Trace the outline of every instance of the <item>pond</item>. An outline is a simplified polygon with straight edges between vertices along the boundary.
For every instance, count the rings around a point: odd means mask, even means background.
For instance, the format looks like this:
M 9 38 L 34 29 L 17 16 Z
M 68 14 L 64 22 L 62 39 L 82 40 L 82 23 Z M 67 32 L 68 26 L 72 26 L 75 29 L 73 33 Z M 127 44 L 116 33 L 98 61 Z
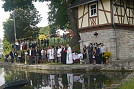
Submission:
M 29 83 L 21 89 L 101 89 L 111 85 L 112 84 L 120 83 L 122 79 L 126 78 L 130 73 L 131 72 L 75 72 L 59 71 L 46 71 L 42 70 L 38 71 L 32 70 L 15 69 L 6 67 L 4 68 L 0 67 L 0 86 L 4 84 L 5 82 L 9 82 L 14 80 L 27 79 L 29 80 Z

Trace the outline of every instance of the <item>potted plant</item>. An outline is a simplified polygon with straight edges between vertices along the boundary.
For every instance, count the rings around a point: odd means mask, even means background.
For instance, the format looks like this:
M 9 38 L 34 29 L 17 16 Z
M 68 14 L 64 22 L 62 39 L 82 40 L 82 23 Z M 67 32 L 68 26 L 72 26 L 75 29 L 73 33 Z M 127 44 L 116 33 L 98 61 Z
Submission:
M 112 56 L 111 52 L 105 52 L 103 55 L 103 56 L 106 60 L 106 64 L 108 64 L 108 59 Z

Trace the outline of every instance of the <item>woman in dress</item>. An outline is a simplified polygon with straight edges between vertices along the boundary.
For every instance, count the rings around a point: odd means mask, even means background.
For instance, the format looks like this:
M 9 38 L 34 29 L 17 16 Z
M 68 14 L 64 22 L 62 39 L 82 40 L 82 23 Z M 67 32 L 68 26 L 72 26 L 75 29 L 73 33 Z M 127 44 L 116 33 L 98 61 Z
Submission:
M 95 66 L 96 62 L 96 47 L 93 47 L 92 57 L 93 59 L 93 63 Z
M 61 52 L 62 50 L 60 46 L 59 45 L 57 52 L 58 62 L 61 63 Z
M 52 62 L 54 62 L 54 49 L 51 47 L 50 46 L 49 53 L 49 60 Z
M 87 62 L 87 49 L 85 44 L 83 47 L 83 56 L 84 64 L 88 63 Z
M 44 62 L 48 62 L 46 60 L 46 50 L 44 48 L 41 52 L 42 57 L 42 61 Z

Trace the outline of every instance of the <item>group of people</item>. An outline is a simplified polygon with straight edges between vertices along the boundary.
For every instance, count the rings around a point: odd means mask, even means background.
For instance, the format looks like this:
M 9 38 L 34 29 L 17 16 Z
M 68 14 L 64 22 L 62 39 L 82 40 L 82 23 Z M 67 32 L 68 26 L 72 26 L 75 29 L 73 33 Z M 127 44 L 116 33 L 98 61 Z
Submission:
M 21 51 L 21 55 L 19 57 L 18 53 L 19 55 L 18 51 L 10 51 L 9 55 L 7 56 L 6 54 L 5 59 L 10 59 L 10 63 L 11 61 L 13 64 L 14 60 L 15 57 L 16 62 L 21 62 L 25 63 L 23 62 L 27 61 L 29 65 L 32 64 L 36 64 L 46 62 L 53 62 L 67 64 L 72 64 L 73 62 L 72 54 L 72 50 L 70 46 L 69 45 L 68 43 L 66 46 L 60 45 L 62 46 L 51 46 L 40 49 L 36 46 L 37 47 L 32 47 L 32 46 L 28 48 L 28 50 L 24 52 L 24 50 Z M 26 55 L 26 59 L 25 61 L 25 57 Z
M 56 47 L 52 46 L 50 46 L 47 48 L 42 48 L 40 51 L 37 47 L 33 48 L 31 47 L 27 50 L 27 54 L 29 61 L 28 62 L 29 64 L 33 64 L 33 58 L 34 56 L 35 64 L 38 64 L 40 58 L 42 62 L 54 62 L 66 64 L 72 64 L 73 62 L 72 55 L 72 51 L 70 46 L 69 45 L 68 43 L 66 46 L 61 45 L 61 46 Z
M 39 41 L 34 40 L 32 41 L 24 39 L 22 40 L 16 40 L 15 44 L 12 44 L 12 48 L 18 51 L 19 50 L 25 50 L 29 48 L 29 47 L 33 47 L 34 48 L 39 45 L 40 41 L 38 40 Z M 49 40 L 47 39 L 43 39 L 45 40 L 41 40 L 41 43 L 44 47 L 49 46 Z
M 106 48 L 103 43 L 97 44 L 99 43 L 93 43 L 95 44 L 90 43 L 86 48 L 86 45 L 83 46 L 83 55 L 84 63 L 87 63 L 87 59 L 90 59 L 88 60 L 89 64 L 103 64 L 101 63 L 105 64 L 106 61 L 104 57 L 103 58 L 103 54 L 106 52 Z
M 27 61 L 29 65 L 32 64 L 36 64 L 46 62 L 53 62 L 67 64 L 72 64 L 74 62 L 73 55 L 71 47 L 70 47 L 68 43 L 66 46 L 60 45 L 62 46 L 51 46 L 45 47 L 41 49 L 40 49 L 36 46 L 37 47 L 30 46 L 25 53 L 23 49 L 21 52 L 20 58 L 18 55 L 18 52 L 16 51 L 13 52 L 12 50 L 9 55 L 10 56 L 5 55 L 6 59 L 10 59 L 10 60 L 13 64 L 14 60 L 15 57 L 16 61 L 17 62 L 23 62 Z M 104 59 L 103 55 L 106 51 L 106 48 L 103 43 L 97 44 L 99 43 L 93 43 L 95 44 L 90 43 L 86 48 L 86 45 L 83 46 L 83 53 L 82 51 L 83 56 L 82 60 L 84 61 L 84 64 L 103 64 L 101 63 L 105 64 L 106 62 L 105 57 Z M 25 54 L 28 57 L 26 58 L 25 59 Z M 26 59 L 28 60 L 25 60 Z

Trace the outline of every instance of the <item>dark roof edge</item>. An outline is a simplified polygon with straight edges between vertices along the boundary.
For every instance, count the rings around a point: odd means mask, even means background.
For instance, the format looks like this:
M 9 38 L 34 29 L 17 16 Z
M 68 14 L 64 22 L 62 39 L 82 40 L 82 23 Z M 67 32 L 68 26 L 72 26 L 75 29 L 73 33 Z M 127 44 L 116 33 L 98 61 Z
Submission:
M 71 9 L 85 4 L 91 3 L 99 0 L 93 0 L 91 1 L 90 1 L 83 3 L 73 6 L 69 7 L 69 9 Z

